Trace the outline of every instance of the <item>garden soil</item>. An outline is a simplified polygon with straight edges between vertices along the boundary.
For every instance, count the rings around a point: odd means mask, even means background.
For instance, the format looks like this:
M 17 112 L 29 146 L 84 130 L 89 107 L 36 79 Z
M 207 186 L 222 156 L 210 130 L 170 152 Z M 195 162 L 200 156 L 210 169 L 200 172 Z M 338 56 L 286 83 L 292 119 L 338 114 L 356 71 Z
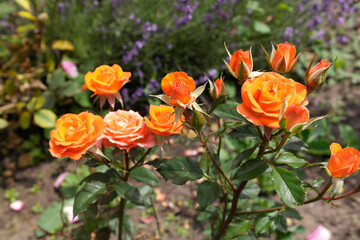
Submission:
M 14 187 L 20 194 L 20 198 L 25 204 L 25 208 L 20 212 L 13 212 L 9 207 L 9 201 L 4 199 L 0 203 L 0 240 L 35 240 L 33 228 L 41 215 L 35 214 L 30 210 L 36 203 L 40 203 L 44 209 L 60 200 L 59 196 L 53 187 L 53 183 L 59 173 L 65 170 L 72 171 L 77 167 L 72 161 L 60 160 L 51 160 L 39 164 L 33 167 L 16 171 L 12 181 L 3 182 L 4 178 L 0 179 L 7 188 Z M 156 210 L 163 234 L 163 239 L 180 240 L 190 239 L 197 240 L 203 237 L 202 231 L 207 227 L 198 224 L 195 220 L 197 212 L 194 210 L 196 183 L 183 186 L 177 186 L 169 182 L 162 181 L 158 189 L 167 196 L 164 201 L 155 203 Z M 360 239 L 360 193 L 341 200 L 331 202 L 333 203 L 318 202 L 298 207 L 303 220 L 291 222 L 289 224 L 300 224 L 306 228 L 306 232 L 297 235 L 296 239 L 303 239 L 317 227 L 321 224 L 331 232 L 333 240 Z M 323 88 L 317 92 L 313 93 L 314 98 L 310 100 L 310 109 L 321 106 L 321 111 L 310 111 L 313 117 L 327 112 L 332 108 L 343 111 L 347 119 L 342 122 L 352 125 L 359 136 L 360 134 L 360 107 L 359 103 L 360 95 L 360 87 L 344 83 Z M 156 227 L 156 220 L 146 224 L 140 221 L 141 215 L 140 210 L 131 210 L 130 212 L 136 228 L 135 240 L 156 239 L 155 231 Z M 314 179 L 320 175 L 326 179 L 328 178 L 322 169 L 315 167 L 310 167 L 305 170 L 306 179 Z M 352 189 L 360 183 L 360 174 L 357 175 L 346 180 L 346 191 Z M 30 189 L 35 183 L 41 187 L 41 193 L 31 193 Z M 4 196 L 5 189 L 4 187 L 0 189 L 0 196 Z M 315 159 L 311 162 L 320 162 L 327 159 Z

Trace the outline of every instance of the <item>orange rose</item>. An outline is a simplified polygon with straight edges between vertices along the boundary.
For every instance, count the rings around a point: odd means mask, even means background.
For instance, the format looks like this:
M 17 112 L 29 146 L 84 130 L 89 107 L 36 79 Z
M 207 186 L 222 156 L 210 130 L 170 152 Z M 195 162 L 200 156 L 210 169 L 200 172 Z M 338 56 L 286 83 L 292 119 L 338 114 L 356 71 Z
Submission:
M 169 103 L 174 106 L 185 107 L 189 105 L 195 101 L 195 97 L 191 94 L 195 89 L 196 86 L 195 81 L 184 72 L 175 72 L 167 74 L 162 80 L 161 85 L 162 89 L 164 93 L 170 97 Z
M 328 169 L 330 172 L 332 177 L 338 178 L 342 178 L 350 175 L 354 173 L 359 169 L 360 159 L 360 152 L 357 150 L 353 148 L 344 148 L 343 150 L 339 143 L 332 143 L 330 146 L 331 154 L 330 161 L 329 159 L 328 165 Z
M 253 66 L 252 58 L 251 53 L 250 51 L 244 51 L 241 49 L 237 51 L 231 56 L 231 58 L 229 64 L 229 66 L 237 78 L 243 82 L 247 80 L 252 72 Z
M 296 50 L 296 49 L 294 45 L 290 44 L 287 42 L 283 43 L 285 44 L 277 44 L 277 49 L 275 52 L 274 47 L 271 54 L 270 61 L 270 67 L 275 71 L 280 73 L 284 73 L 289 71 L 292 69 L 298 58 L 297 56 L 295 60 Z
M 131 110 L 130 111 L 118 110 L 119 111 L 109 112 L 104 118 L 104 122 L 106 123 L 106 127 L 102 137 L 102 140 L 105 147 L 111 146 L 115 146 L 121 149 L 125 149 L 128 151 L 132 148 L 137 147 L 150 148 L 154 146 L 155 142 L 153 134 L 149 131 L 145 124 L 142 116 L 138 113 Z
M 282 104 L 286 100 L 289 105 L 294 104 L 300 104 L 306 99 L 306 88 L 305 86 L 290 79 L 284 77 L 274 72 L 265 73 L 257 77 L 252 78 L 246 81 L 242 87 L 241 92 L 243 103 L 238 105 L 237 111 L 249 121 L 258 126 L 265 126 L 271 128 L 280 128 L 279 123 L 279 115 Z
M 94 72 L 88 72 L 85 76 L 85 83 L 82 88 L 82 92 L 83 91 L 88 88 L 90 90 L 95 93 L 92 95 L 111 95 L 116 94 L 129 79 L 131 76 L 131 72 L 123 72 L 122 68 L 119 65 L 115 64 L 113 66 L 103 65 L 96 68 Z
M 149 110 L 151 122 L 146 116 L 145 119 L 145 123 L 147 126 L 154 134 L 162 136 L 168 136 L 172 134 L 181 134 L 182 125 L 182 121 L 178 121 L 174 128 L 175 116 L 175 111 L 173 107 L 171 106 L 162 105 L 158 106 L 150 105 L 150 110 Z M 185 120 L 183 116 L 181 117 L 183 122 Z
M 286 110 L 282 117 L 281 123 L 280 125 L 288 132 L 293 132 L 297 131 L 300 127 L 307 123 L 309 119 L 309 112 L 307 108 L 298 104 L 292 104 L 286 108 Z M 285 126 L 282 125 L 282 121 L 285 121 Z
M 105 124 L 101 117 L 88 112 L 83 112 L 77 115 L 75 114 L 66 114 L 57 120 L 55 129 L 50 132 L 51 138 L 49 144 L 50 146 L 49 151 L 53 157 L 63 157 L 68 156 L 74 160 L 79 160 L 83 154 L 95 144 L 97 139 L 103 132 L 105 128 Z
M 216 97 L 217 98 L 219 98 L 223 87 L 224 85 L 223 80 L 219 78 L 215 81 Z

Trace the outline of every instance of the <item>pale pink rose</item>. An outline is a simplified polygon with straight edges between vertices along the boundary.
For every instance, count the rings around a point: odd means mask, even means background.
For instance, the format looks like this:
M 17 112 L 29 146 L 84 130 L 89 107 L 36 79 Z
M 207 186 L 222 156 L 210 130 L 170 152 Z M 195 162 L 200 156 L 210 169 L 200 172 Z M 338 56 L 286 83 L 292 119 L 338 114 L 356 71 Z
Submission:
M 69 173 L 70 172 L 65 172 L 67 171 L 63 172 L 60 174 L 59 175 L 55 181 L 53 185 L 55 189 L 56 188 L 59 188 L 63 182 L 64 182 L 66 177 Z
M 322 225 L 320 225 L 308 236 L 307 236 L 306 240 L 330 240 L 331 238 L 331 232 Z
M 12 210 L 17 212 L 21 211 L 24 207 L 24 203 L 22 201 L 18 200 L 16 201 L 11 203 L 10 205 L 10 209 L 12 209 Z
M 63 211 L 67 217 L 68 222 L 73 223 L 75 223 L 79 221 L 79 219 L 78 214 L 74 219 L 73 214 L 73 205 L 70 205 L 65 207 L 64 206 Z
M 77 77 L 79 73 L 78 74 L 78 70 L 74 62 L 70 61 L 62 61 L 61 64 L 61 66 L 64 70 L 70 77 L 75 78 Z
M 102 136 L 102 142 L 106 147 L 111 146 L 115 146 L 121 149 L 125 149 L 128 151 L 132 148 L 136 147 L 149 148 L 153 147 L 156 143 L 153 134 L 149 131 L 144 122 L 143 117 L 138 113 L 133 111 L 117 110 L 119 111 L 110 112 L 104 117 L 104 121 L 106 124 L 105 130 Z

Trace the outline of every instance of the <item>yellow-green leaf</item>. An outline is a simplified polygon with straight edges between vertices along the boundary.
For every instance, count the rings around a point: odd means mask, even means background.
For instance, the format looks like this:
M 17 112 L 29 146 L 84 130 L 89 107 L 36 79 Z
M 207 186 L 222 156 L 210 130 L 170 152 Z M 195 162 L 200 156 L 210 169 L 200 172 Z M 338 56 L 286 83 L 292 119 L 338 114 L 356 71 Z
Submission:
M 37 125 L 43 128 L 51 128 L 55 127 L 56 119 L 57 121 L 57 116 L 50 110 L 46 109 L 42 109 L 34 113 L 34 120 Z
M 20 116 L 19 122 L 20 126 L 22 129 L 26 129 L 30 126 L 31 122 L 31 115 L 30 113 L 26 111 L 27 112 L 23 112 Z
M 24 33 L 35 29 L 36 27 L 36 25 L 34 24 L 28 24 L 24 25 L 17 27 L 17 32 L 22 33 Z
M 34 21 L 38 20 L 37 19 L 33 14 L 27 11 L 19 11 L 18 14 L 20 17 L 28 19 Z
M 31 10 L 31 2 L 28 0 L 15 0 L 16 3 L 26 10 L 30 12 Z
M 8 121 L 2 118 L 0 118 L 0 129 L 4 129 L 5 128 L 9 125 Z

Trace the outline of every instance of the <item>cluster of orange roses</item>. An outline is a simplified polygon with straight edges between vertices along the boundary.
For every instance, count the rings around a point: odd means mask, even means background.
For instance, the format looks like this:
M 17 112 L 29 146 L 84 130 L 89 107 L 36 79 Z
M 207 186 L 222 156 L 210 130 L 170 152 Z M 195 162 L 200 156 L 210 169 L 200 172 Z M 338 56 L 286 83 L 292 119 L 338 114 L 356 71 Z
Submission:
M 195 101 L 202 92 L 206 85 L 196 89 L 195 81 L 184 72 L 175 72 L 167 74 L 162 80 L 161 85 L 164 95 L 157 96 L 171 106 L 163 105 L 158 106 L 150 105 L 150 118 L 140 116 L 138 112 L 119 110 L 110 112 L 103 118 L 84 111 L 78 115 L 72 114 L 65 114 L 57 121 L 55 130 L 51 131 L 50 152 L 54 157 L 63 157 L 67 156 L 78 161 L 93 145 L 115 146 L 120 149 L 130 150 L 135 147 L 152 148 L 155 144 L 154 135 L 165 136 L 181 133 L 183 113 L 186 108 L 201 110 Z M 308 102 L 306 98 L 310 92 L 324 83 L 327 71 L 332 64 L 324 60 L 312 67 L 315 57 L 309 66 L 305 76 L 306 86 L 279 74 L 291 71 L 300 55 L 296 56 L 295 46 L 286 42 L 277 46 L 277 51 L 273 46 L 270 57 L 266 52 L 269 67 L 273 72 L 253 72 L 253 64 L 251 49 L 245 52 L 241 49 L 230 55 L 230 62 L 226 64 L 231 74 L 243 84 L 241 90 L 242 103 L 237 106 L 237 111 L 249 121 L 256 126 L 274 129 L 281 129 L 290 134 L 299 131 L 309 120 L 309 112 L 305 106 Z M 81 90 L 88 89 L 100 98 L 101 107 L 107 99 L 110 106 L 114 110 L 115 98 L 122 102 L 119 91 L 132 75 L 128 72 L 124 72 L 120 66 L 116 64 L 112 66 L 103 65 L 85 75 L 85 84 Z M 360 154 L 357 150 L 350 148 L 341 149 L 340 145 L 333 143 L 331 147 L 331 156 L 328 166 L 331 176 L 339 178 L 347 176 L 357 171 L 360 163 Z M 213 98 L 219 98 L 224 92 L 224 84 L 222 79 L 217 79 L 214 84 L 210 84 L 210 91 Z

